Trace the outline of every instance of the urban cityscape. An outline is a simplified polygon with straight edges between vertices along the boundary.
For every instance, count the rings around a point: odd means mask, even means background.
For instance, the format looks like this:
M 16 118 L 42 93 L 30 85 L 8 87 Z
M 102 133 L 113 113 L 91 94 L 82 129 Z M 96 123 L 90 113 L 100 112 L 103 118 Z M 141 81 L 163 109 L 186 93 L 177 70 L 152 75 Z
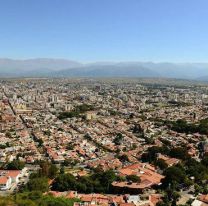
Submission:
M 48 195 L 69 199 L 75 205 L 107 205 L 112 204 L 124 206 L 143 205 L 167 205 L 169 201 L 173 204 L 182 205 L 201 202 L 206 206 L 208 189 L 207 185 L 208 165 L 208 143 L 207 139 L 208 129 L 208 85 L 204 83 L 164 79 L 93 79 L 82 78 L 72 79 L 23 78 L 21 79 L 1 79 L 0 84 L 1 88 L 0 105 L 1 122 L 0 133 L 1 147 L 0 160 L 1 164 L 0 189 L 0 195 L 5 196 L 12 195 L 25 191 L 38 191 Z
M 56 0 L 0 0 L 0 206 L 208 206 L 208 37 L 208 0 Z

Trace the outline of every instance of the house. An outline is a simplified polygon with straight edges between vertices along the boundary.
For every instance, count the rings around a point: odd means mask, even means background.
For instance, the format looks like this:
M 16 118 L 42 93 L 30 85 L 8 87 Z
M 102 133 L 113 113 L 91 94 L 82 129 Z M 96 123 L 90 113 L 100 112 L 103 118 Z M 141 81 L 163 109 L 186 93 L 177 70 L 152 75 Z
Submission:
M 107 196 L 100 194 L 80 194 L 79 197 L 80 198 L 82 202 L 89 203 L 91 205 L 103 204 L 108 205 L 109 201 L 109 198 Z
M 151 206 L 156 206 L 157 203 L 161 201 L 161 196 L 162 198 L 161 194 L 153 194 L 149 195 L 149 201 Z
M 124 176 L 135 175 L 139 177 L 141 181 L 139 182 L 130 182 L 126 181 L 120 182 L 113 182 L 112 185 L 118 193 L 119 192 L 124 192 L 122 191 L 128 192 L 131 194 L 136 194 L 144 192 L 144 190 L 149 189 L 154 186 L 160 185 L 161 184 L 161 180 L 165 177 L 157 173 L 157 172 L 155 168 L 149 164 L 143 163 L 136 163 L 131 165 L 130 165 L 118 170 L 118 172 L 120 176 Z
M 168 166 L 169 167 L 170 167 L 179 163 L 181 161 L 178 159 L 169 157 L 165 155 L 163 155 L 159 153 L 157 155 L 157 159 L 160 159 L 164 161 Z
M 203 202 L 208 204 L 208 194 L 204 195 L 200 195 L 198 198 L 198 200 L 199 200 Z
M 130 195 L 128 198 L 128 203 L 132 203 L 137 204 L 140 200 L 140 199 L 139 195 Z
M 0 176 L 0 190 L 9 190 L 10 189 L 12 184 L 12 180 L 11 177 L 4 176 Z
M 10 189 L 10 188 L 12 184 L 13 183 L 17 184 L 19 181 L 19 179 L 21 175 L 21 171 L 19 170 L 0 170 L 0 189 L 2 190 L 6 190 Z
M 118 206 L 135 206 L 135 204 L 133 203 L 122 203 L 118 204 Z
M 191 205 L 192 206 L 208 206 L 208 204 L 203 202 L 199 200 L 194 200 Z
M 96 118 L 96 113 L 91 111 L 87 112 L 86 113 L 86 120 L 91 120 Z

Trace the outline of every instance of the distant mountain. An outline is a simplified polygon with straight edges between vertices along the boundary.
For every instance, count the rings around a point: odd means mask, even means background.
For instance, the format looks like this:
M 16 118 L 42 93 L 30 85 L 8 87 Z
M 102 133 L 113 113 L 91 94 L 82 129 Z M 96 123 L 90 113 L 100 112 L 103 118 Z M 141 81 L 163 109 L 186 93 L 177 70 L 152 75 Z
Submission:
M 65 76 L 63 77 L 70 76 L 77 76 L 96 77 L 158 77 L 160 76 L 157 72 L 139 65 L 124 65 L 120 64 L 106 65 L 101 65 L 97 64 L 95 65 L 89 65 L 78 68 L 63 70 L 56 72 L 57 76 Z
M 200 77 L 195 80 L 202 81 L 208 82 L 208 76 L 202 76 L 204 77 Z
M 30 77 L 48 77 L 46 76 L 53 77 L 162 77 L 173 78 L 190 79 L 194 79 L 203 80 L 203 78 L 208 77 L 208 63 L 164 63 L 142 62 L 99 62 L 84 64 L 74 61 L 63 59 L 54 59 L 46 58 L 32 59 L 20 60 L 6 59 L 0 58 L 0 77 L 23 77 L 21 76 Z
M 156 64 L 152 64 L 150 67 L 160 73 L 160 75 L 164 77 L 175 78 L 194 79 L 195 79 L 202 75 L 208 75 L 208 64 L 206 63 L 158 63 Z
M 185 63 L 181 64 L 171 63 L 163 63 L 141 62 L 121 62 L 119 63 L 97 63 L 89 64 L 85 65 L 80 68 L 68 69 L 62 70 L 57 72 L 56 75 L 61 76 L 76 76 L 107 77 L 111 76 L 126 77 L 161 77 L 176 78 L 191 79 L 195 79 L 202 75 L 208 75 L 208 64 L 198 63 Z
M 82 66 L 82 64 L 77 62 L 63 59 L 58 59 L 40 58 L 36 59 L 16 60 L 4 58 L 0 58 L 0 77 L 3 76 L 32 76 L 36 75 L 38 76 L 52 74 L 50 73 L 61 69 L 65 69 L 78 67 Z

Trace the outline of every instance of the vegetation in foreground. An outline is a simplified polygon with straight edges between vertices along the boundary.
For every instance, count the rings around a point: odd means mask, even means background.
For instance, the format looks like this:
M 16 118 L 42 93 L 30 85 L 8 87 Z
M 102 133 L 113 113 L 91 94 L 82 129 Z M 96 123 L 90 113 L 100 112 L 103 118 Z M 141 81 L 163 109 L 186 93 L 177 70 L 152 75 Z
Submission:
M 19 193 L 13 196 L 7 197 L 0 197 L 0 206 L 73 206 L 74 202 L 79 202 L 79 199 L 68 199 L 60 197 L 54 197 L 51 195 L 44 195 L 40 192 L 36 191 L 31 191 L 33 192 L 29 192 Z

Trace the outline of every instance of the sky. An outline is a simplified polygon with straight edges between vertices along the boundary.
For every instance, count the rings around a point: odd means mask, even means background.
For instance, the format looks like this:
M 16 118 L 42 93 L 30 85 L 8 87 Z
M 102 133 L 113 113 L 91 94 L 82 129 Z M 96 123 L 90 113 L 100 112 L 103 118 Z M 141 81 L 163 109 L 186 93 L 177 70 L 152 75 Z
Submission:
M 208 62 L 208 0 L 0 0 L 0 58 L 7 58 L 21 59 L 34 58 L 64 58 L 83 62 L 102 61 L 140 61 L 171 62 Z

